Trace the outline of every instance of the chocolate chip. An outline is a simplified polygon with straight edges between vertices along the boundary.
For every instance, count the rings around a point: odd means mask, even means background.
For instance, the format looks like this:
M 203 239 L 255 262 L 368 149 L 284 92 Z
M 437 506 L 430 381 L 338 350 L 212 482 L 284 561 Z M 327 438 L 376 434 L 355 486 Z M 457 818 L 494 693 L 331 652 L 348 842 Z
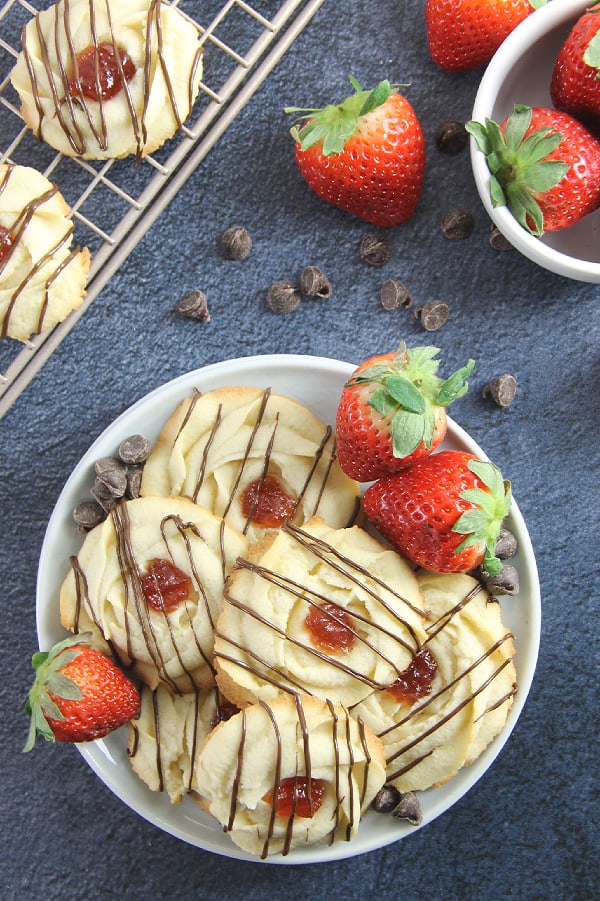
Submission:
M 484 398 L 491 397 L 500 407 L 508 407 L 513 401 L 516 395 L 517 385 L 516 379 L 511 374 L 504 374 L 487 383 L 482 390 L 482 395 Z
M 104 521 L 106 514 L 102 506 L 96 501 L 83 501 L 75 506 L 73 513 L 73 519 L 77 527 L 79 532 L 88 532 L 103 521 Z
M 399 802 L 392 812 L 392 816 L 402 819 L 406 819 L 411 825 L 418 826 L 422 823 L 422 811 L 419 799 L 415 792 L 409 792 L 402 794 Z
M 235 226 L 227 229 L 220 237 L 220 246 L 224 257 L 229 260 L 240 260 L 246 258 L 250 253 L 252 249 L 252 239 L 246 228 L 239 226 Z
M 116 457 L 110 456 L 106 457 L 98 458 L 94 464 L 94 469 L 97 475 L 102 475 L 103 472 L 114 469 L 121 469 L 125 472 L 126 468 L 123 461 Z
M 516 552 L 518 548 L 518 542 L 516 536 L 510 531 L 503 527 L 500 530 L 495 547 L 495 556 L 502 560 L 512 557 Z
M 144 436 L 140 434 L 136 434 L 128 437 L 121 443 L 118 449 L 118 453 L 121 460 L 127 464 L 139 464 L 145 461 L 149 455 L 151 447 L 149 440 Z
M 414 314 L 415 318 L 419 319 L 423 328 L 428 331 L 434 331 L 442 327 L 449 317 L 449 308 L 447 304 L 441 301 L 429 301 L 416 309 Z
M 474 232 L 475 222 L 473 216 L 468 210 L 459 208 L 451 210 L 442 218 L 441 227 L 442 233 L 447 240 L 462 240 L 470 236 Z
M 206 297 L 203 292 L 196 290 L 188 293 L 177 303 L 177 311 L 187 318 L 192 318 L 200 321 L 209 322 L 211 318 Z
M 497 575 L 491 575 L 482 570 L 481 580 L 489 592 L 493 595 L 507 595 L 511 596 L 519 593 L 519 578 L 518 573 L 515 567 L 506 563 Z
M 117 505 L 118 498 L 107 491 L 104 485 L 96 480 L 90 491 L 91 494 L 106 513 L 108 513 Z
M 129 469 L 127 473 L 127 485 L 125 495 L 128 499 L 134 499 L 139 497 L 143 471 L 141 467 L 135 467 Z
M 267 301 L 268 305 L 273 312 L 280 314 L 284 314 L 292 312 L 296 310 L 301 300 L 301 294 L 297 287 L 290 282 L 285 280 L 279 280 L 270 287 L 267 294 Z
M 513 246 L 497 227 L 493 226 L 490 231 L 489 240 L 490 245 L 494 250 L 501 251 L 505 251 L 514 250 Z
M 386 236 L 373 234 L 364 237 L 361 243 L 360 250 L 361 259 L 369 265 L 379 267 L 386 263 L 390 258 L 392 249 L 390 240 Z
M 394 786 L 386 784 L 378 791 L 371 803 L 371 807 L 377 812 L 382 813 L 390 813 L 395 809 L 399 802 L 401 797 L 400 793 Z
M 389 279 L 382 284 L 380 296 L 381 304 L 385 310 L 390 311 L 401 307 L 407 309 L 412 305 L 413 299 L 406 286 L 400 281 L 396 279 Z
M 127 486 L 127 471 L 125 467 L 121 468 L 116 467 L 111 469 L 105 469 L 95 479 L 94 486 L 98 492 L 102 493 L 106 498 L 113 497 L 118 499 L 124 496 Z
M 468 135 L 464 123 L 457 121 L 450 120 L 442 123 L 438 128 L 435 137 L 435 141 L 437 146 L 440 151 L 450 155 L 455 155 L 461 152 L 466 146 L 468 142 Z
M 314 266 L 308 266 L 302 272 L 300 278 L 299 288 L 302 295 L 318 297 L 324 299 L 328 299 L 331 295 L 331 285 L 329 280 L 319 268 Z

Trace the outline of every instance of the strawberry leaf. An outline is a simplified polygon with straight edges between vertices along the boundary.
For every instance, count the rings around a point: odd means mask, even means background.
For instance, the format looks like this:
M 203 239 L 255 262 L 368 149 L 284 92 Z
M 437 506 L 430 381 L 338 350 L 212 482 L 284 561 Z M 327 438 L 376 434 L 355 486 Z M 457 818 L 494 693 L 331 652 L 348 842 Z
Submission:
M 406 410 L 410 412 L 419 414 L 425 412 L 425 401 L 423 396 L 419 390 L 413 383 L 399 375 L 391 375 L 385 379 L 385 389 L 392 398 Z
M 583 55 L 583 59 L 586 64 L 592 68 L 600 69 L 600 31 L 598 31 L 590 41 Z M 596 77 L 600 78 L 600 72 L 598 72 Z
M 447 407 L 455 400 L 464 395 L 468 390 L 468 384 L 467 379 L 471 374 L 475 365 L 475 361 L 470 359 L 466 365 L 454 373 L 441 384 L 436 400 L 437 405 Z
M 464 490 L 460 495 L 462 499 L 473 505 L 459 517 L 451 530 L 465 537 L 456 549 L 457 554 L 468 547 L 482 545 L 484 549 L 482 564 L 488 573 L 494 575 L 501 571 L 502 565 L 495 555 L 495 547 L 500 529 L 510 507 L 512 496 L 510 483 L 504 480 L 500 471 L 495 465 L 487 461 L 471 460 L 467 465 L 485 487 Z
M 424 433 L 425 421 L 424 416 L 400 409 L 395 415 L 392 421 L 391 428 L 392 443 L 394 455 L 401 458 L 409 455 L 418 447 L 422 440 Z

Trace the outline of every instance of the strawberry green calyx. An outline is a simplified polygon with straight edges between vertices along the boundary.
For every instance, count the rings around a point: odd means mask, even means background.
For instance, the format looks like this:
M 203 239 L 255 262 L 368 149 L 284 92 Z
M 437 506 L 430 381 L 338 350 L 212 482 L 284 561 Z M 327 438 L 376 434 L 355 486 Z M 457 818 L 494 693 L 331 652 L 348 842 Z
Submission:
M 587 65 L 596 70 L 596 79 L 600 80 L 600 31 L 598 31 L 589 43 L 582 58 Z M 591 12 L 600 13 L 600 6 L 592 8 Z
M 322 152 L 325 157 L 341 153 L 346 143 L 358 129 L 358 119 L 385 103 L 395 88 L 386 80 L 381 81 L 374 89 L 365 91 L 351 75 L 349 79 L 356 92 L 338 105 L 331 104 L 321 109 L 308 109 L 289 107 L 284 110 L 285 114 L 299 114 L 291 129 L 292 138 L 299 143 L 302 152 L 322 141 Z
M 522 226 L 531 233 L 539 237 L 544 233 L 543 213 L 537 198 L 557 185 L 569 170 L 569 165 L 559 160 L 545 158 L 561 144 L 562 135 L 547 126 L 526 136 L 532 117 L 532 108 L 516 104 L 503 131 L 494 120 L 486 119 L 485 124 L 473 121 L 466 124 L 466 129 L 474 138 L 480 150 L 485 154 L 490 174 L 490 196 L 493 207 L 506 206 Z
M 469 360 L 467 364 L 444 381 L 437 376 L 439 361 L 434 359 L 440 351 L 436 347 L 426 346 L 407 349 L 403 342 L 398 350 L 391 365 L 379 364 L 366 368 L 352 377 L 347 383 L 347 387 L 376 382 L 379 386 L 367 403 L 382 416 L 391 417 L 391 434 L 394 457 L 403 458 L 409 456 L 422 442 L 428 450 L 432 445 L 436 421 L 436 408 L 446 407 L 468 391 L 467 380 L 474 368 L 474 360 Z
M 504 480 L 500 471 L 493 463 L 477 460 L 470 460 L 467 466 L 487 488 L 473 488 L 462 491 L 460 497 L 474 505 L 474 508 L 466 511 L 461 515 L 453 527 L 453 532 L 467 536 L 456 549 L 457 554 L 467 547 L 483 543 L 485 547 L 482 568 L 491 575 L 496 575 L 502 570 L 503 564 L 495 555 L 495 549 L 501 526 L 510 508 L 512 497 L 511 483 Z
M 82 634 L 68 637 L 54 646 L 49 652 L 36 652 L 32 657 L 32 666 L 36 672 L 35 680 L 25 704 L 25 711 L 30 718 L 29 734 L 23 750 L 27 752 L 33 748 L 38 734 L 48 741 L 55 742 L 55 737 L 45 716 L 58 720 L 64 720 L 65 718 L 49 694 L 50 691 L 54 696 L 70 700 L 79 700 L 83 694 L 77 684 L 60 671 L 81 653 L 80 648 L 89 644 L 91 633 Z

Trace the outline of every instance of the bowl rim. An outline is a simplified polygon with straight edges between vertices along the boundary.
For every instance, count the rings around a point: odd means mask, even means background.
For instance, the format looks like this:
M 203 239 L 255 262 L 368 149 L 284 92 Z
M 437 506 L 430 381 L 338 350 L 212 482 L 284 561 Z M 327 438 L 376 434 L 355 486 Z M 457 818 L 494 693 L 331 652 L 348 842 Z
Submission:
M 482 122 L 490 114 L 498 94 L 498 88 L 504 81 L 518 59 L 534 40 L 547 34 L 560 25 L 576 20 L 590 4 L 590 0 L 550 0 L 547 4 L 535 10 L 515 28 L 498 49 L 485 71 L 477 92 L 472 112 L 472 120 Z M 475 139 L 471 136 L 470 143 L 471 162 L 476 185 L 483 204 L 493 222 L 516 250 L 545 269 L 578 281 L 600 283 L 600 262 L 580 260 L 550 246 L 524 229 L 506 207 L 492 207 L 489 195 L 490 174 L 484 154 L 478 149 Z

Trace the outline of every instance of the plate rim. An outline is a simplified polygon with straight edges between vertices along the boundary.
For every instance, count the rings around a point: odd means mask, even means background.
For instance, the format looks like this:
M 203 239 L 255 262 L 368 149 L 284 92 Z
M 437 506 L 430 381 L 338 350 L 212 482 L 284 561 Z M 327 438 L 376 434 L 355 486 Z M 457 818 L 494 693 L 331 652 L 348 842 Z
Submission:
M 156 810 L 141 809 L 113 776 L 113 772 L 101 765 L 105 757 L 121 772 L 105 740 L 76 745 L 77 750 L 95 774 L 113 794 L 133 812 L 161 830 L 199 849 L 225 857 L 257 863 L 288 865 L 331 862 L 369 853 L 412 835 L 452 807 L 487 773 L 513 732 L 528 697 L 537 663 L 541 633 L 541 594 L 536 560 L 527 527 L 514 496 L 509 517 L 517 527 L 520 551 L 525 557 L 530 584 L 527 665 L 523 672 L 518 673 L 519 688 L 503 729 L 470 767 L 464 767 L 442 789 L 429 789 L 427 817 L 419 828 L 394 821 L 394 831 L 382 840 L 381 827 L 366 835 L 365 830 L 349 842 L 340 842 L 327 846 L 317 845 L 295 848 L 288 856 L 274 855 L 261 860 L 237 847 L 228 836 L 223 847 L 201 841 L 203 835 L 191 836 L 189 830 L 170 822 Z M 39 557 L 36 587 L 36 629 L 39 646 L 51 640 L 45 621 L 48 613 L 44 603 L 44 574 L 53 537 L 67 498 L 97 454 L 97 448 L 134 415 L 160 401 L 163 395 L 169 397 L 184 389 L 183 399 L 197 380 L 217 378 L 226 373 L 229 379 L 240 371 L 272 368 L 277 366 L 306 368 L 307 364 L 341 378 L 351 374 L 357 364 L 317 355 L 291 354 L 259 354 L 231 358 L 194 369 L 168 380 L 134 401 L 101 431 L 75 465 L 58 496 L 47 524 Z M 489 459 L 482 447 L 452 418 L 448 416 L 448 433 L 456 440 L 471 447 L 484 458 Z M 166 805 L 130 770 L 135 780 L 135 794 L 148 795 L 147 803 L 154 808 Z M 198 813 L 197 805 L 186 797 L 181 805 L 168 805 L 165 812 L 185 811 L 185 804 L 193 804 L 194 813 Z M 215 821 L 205 815 L 210 833 L 215 833 Z M 170 399 L 163 423 L 178 401 Z M 249 371 L 237 384 L 247 384 L 252 375 Z M 217 824 L 216 831 L 223 834 Z

